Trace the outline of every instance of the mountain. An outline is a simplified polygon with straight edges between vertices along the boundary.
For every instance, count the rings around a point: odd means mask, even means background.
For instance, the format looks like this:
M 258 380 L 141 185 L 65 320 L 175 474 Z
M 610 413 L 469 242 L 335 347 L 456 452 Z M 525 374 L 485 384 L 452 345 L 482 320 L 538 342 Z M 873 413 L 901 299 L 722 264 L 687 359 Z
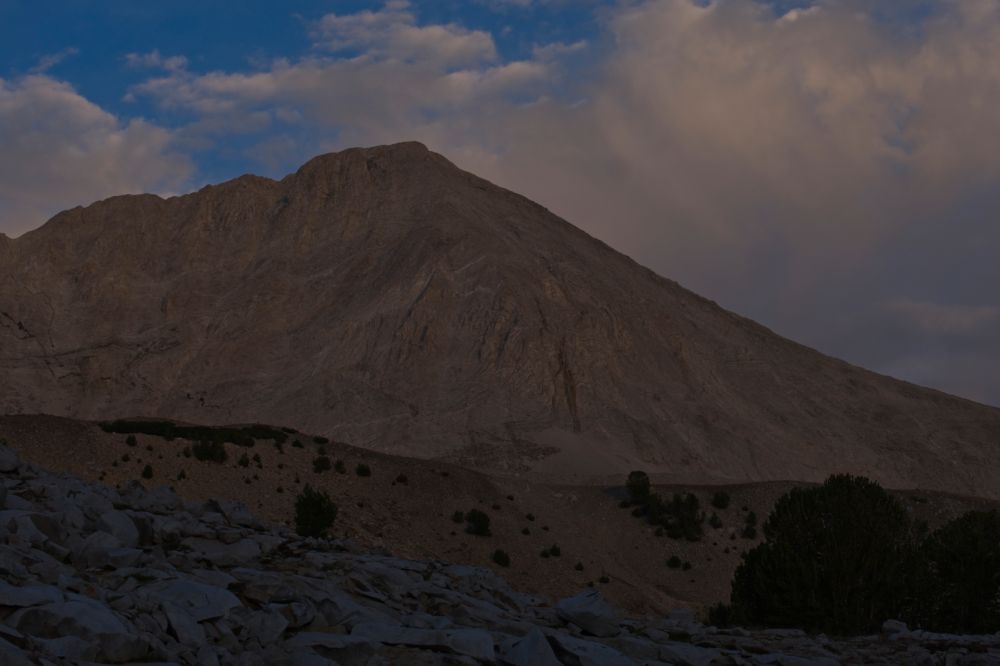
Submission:
M 529 200 L 463 171 L 419 144 L 408 143 L 323 155 L 280 181 L 246 176 L 181 197 L 123 196 L 63 212 L 35 231 L 0 244 L 0 413 L 43 413 L 90 419 L 151 415 L 204 423 L 276 422 L 383 452 L 448 460 L 496 473 L 597 480 L 642 467 L 664 481 L 711 483 L 788 479 L 815 481 L 836 470 L 870 475 L 889 485 L 998 497 L 1000 410 L 868 372 L 791 342 L 649 271 Z

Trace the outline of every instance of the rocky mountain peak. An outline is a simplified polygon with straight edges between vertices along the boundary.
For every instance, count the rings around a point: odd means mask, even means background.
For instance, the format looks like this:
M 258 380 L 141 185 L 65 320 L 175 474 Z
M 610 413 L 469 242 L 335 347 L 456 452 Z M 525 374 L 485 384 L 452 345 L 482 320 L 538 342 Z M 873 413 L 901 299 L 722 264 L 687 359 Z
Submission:
M 995 445 L 1000 411 L 863 371 L 786 340 L 652 273 L 540 206 L 460 169 L 418 143 L 404 143 L 319 156 L 280 181 L 248 176 L 169 200 L 150 195 L 119 197 L 62 213 L 40 229 L 6 243 L 0 294 L 0 413 L 44 413 L 94 419 L 153 416 L 207 423 L 265 422 L 286 424 L 358 445 L 406 455 L 443 458 L 500 474 L 528 474 L 591 481 L 642 468 L 662 478 L 704 483 L 790 479 L 816 481 L 833 472 L 864 473 L 889 485 L 995 495 L 1000 453 Z

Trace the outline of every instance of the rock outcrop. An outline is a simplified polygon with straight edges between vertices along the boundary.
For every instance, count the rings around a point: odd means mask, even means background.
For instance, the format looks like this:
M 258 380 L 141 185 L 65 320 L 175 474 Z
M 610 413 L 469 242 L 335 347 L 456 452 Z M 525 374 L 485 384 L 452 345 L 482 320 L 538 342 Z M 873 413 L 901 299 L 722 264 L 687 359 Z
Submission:
M 44 413 L 94 419 L 154 415 L 203 423 L 282 423 L 361 446 L 412 456 L 441 457 L 493 472 L 608 479 L 640 466 L 668 481 L 719 483 L 784 479 L 819 481 L 835 470 L 867 474 L 887 484 L 998 497 L 1000 411 L 876 375 L 792 343 L 661 278 L 524 198 L 464 172 L 418 144 L 409 143 L 319 156 L 280 182 L 247 176 L 182 197 L 126 196 L 63 212 L 39 229 L 0 245 L 0 413 Z

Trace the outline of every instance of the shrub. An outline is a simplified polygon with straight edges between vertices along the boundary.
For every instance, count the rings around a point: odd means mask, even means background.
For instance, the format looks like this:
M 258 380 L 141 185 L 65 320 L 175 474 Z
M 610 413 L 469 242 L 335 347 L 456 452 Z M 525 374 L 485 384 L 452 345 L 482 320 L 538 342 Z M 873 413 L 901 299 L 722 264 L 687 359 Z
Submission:
M 321 436 L 314 436 L 313 439 L 314 443 L 322 445 L 329 443 L 329 439 L 325 437 Z
M 902 505 L 869 479 L 836 474 L 819 487 L 794 489 L 780 498 L 763 526 L 766 541 L 744 554 L 733 580 L 731 597 L 734 615 L 740 621 L 763 626 L 800 627 L 807 630 L 843 634 L 876 630 L 885 619 L 898 615 L 905 591 L 907 563 L 911 560 L 912 544 L 909 519 Z
M 723 525 L 722 521 L 717 514 L 713 512 L 709 520 L 709 525 L 715 529 L 720 529 Z
M 326 535 L 334 523 L 337 513 L 337 507 L 326 492 L 313 489 L 308 483 L 295 500 L 295 519 L 296 531 L 300 536 L 309 537 L 321 537 Z
M 453 522 L 460 524 L 465 522 L 465 516 L 464 512 L 460 511 L 455 511 L 452 515 Z
M 752 540 L 757 538 L 757 528 L 751 525 L 746 525 L 742 530 L 740 534 L 741 537 L 748 540 Z
M 508 553 L 502 550 L 498 549 L 493 552 L 492 558 L 493 562 L 503 567 L 510 567 L 510 558 Z
M 584 566 L 581 562 L 577 562 L 574 567 L 574 570 L 578 571 L 582 571 L 584 570 Z
M 260 455 L 255 453 L 253 457 L 252 458 L 253 462 L 257 465 L 258 468 L 262 468 L 262 460 Z
M 698 498 L 694 495 L 689 493 L 684 495 L 674 494 L 670 502 L 666 502 L 656 493 L 650 495 L 647 501 L 647 519 L 650 523 L 660 525 L 665 528 L 667 534 L 670 538 L 677 539 L 683 538 L 693 542 L 701 539 L 703 532 L 701 525 L 704 520 L 704 515 L 700 510 L 700 504 Z
M 732 607 L 726 604 L 720 602 L 708 608 L 707 618 L 709 624 L 721 628 L 726 628 L 732 626 L 734 622 Z
M 672 555 L 667 561 L 667 566 L 672 569 L 676 569 L 680 568 L 682 564 L 682 560 L 676 555 Z
M 363 463 L 359 463 L 356 468 L 356 472 L 357 476 L 362 477 L 371 477 L 371 469 L 367 464 Z
M 689 571 L 692 567 L 691 563 L 688 561 L 684 561 L 682 566 L 682 570 L 685 571 Z
M 137 440 L 135 436 L 133 435 L 128 435 L 125 441 L 127 445 L 131 447 L 135 447 L 137 444 Z
M 725 491 L 716 491 L 712 496 L 711 503 L 714 508 L 721 510 L 726 509 L 730 505 L 731 499 L 729 493 Z
M 399 474 L 396 479 L 395 482 L 401 485 L 408 485 L 408 477 L 404 474 Z
M 249 466 L 250 462 L 249 456 L 244 452 L 238 460 L 238 465 L 245 468 Z
M 337 460 L 334 465 L 334 468 L 337 473 L 344 474 L 346 473 L 346 466 L 343 460 Z
M 627 478 L 626 487 L 632 502 L 641 505 L 645 504 L 650 495 L 650 481 L 648 476 L 645 472 L 636 470 L 630 473 Z
M 320 456 L 314 459 L 313 464 L 313 469 L 314 473 L 321 473 L 330 470 L 332 466 L 331 460 L 326 455 Z
M 297 439 L 292 442 L 292 447 L 295 448 L 304 448 L 304 447 L 303 443 L 299 440 Z
M 147 479 L 153 479 L 153 469 L 150 464 L 146 464 L 141 473 L 142 478 Z
M 561 550 L 559 546 L 554 544 L 548 549 L 551 557 L 557 557 L 561 556 Z
M 994 510 L 969 512 L 941 527 L 925 539 L 919 548 L 912 588 L 914 595 L 913 607 L 906 619 L 917 625 L 935 631 L 961 633 L 993 633 L 1000 629 L 1000 513 Z
M 528 521 L 535 521 L 536 517 L 532 513 L 528 513 L 525 517 Z
M 490 519 L 488 515 L 477 509 L 472 509 L 465 514 L 465 518 L 467 523 L 466 532 L 478 536 L 491 536 L 490 525 Z
M 176 478 L 178 481 L 187 479 L 187 475 L 185 470 L 181 470 L 177 475 Z
M 599 582 L 602 584 L 606 584 L 610 583 L 610 579 L 607 575 L 603 575 L 599 578 Z
M 201 441 L 194 444 L 191 448 L 191 450 L 195 458 L 200 461 L 207 461 L 219 463 L 223 463 L 227 458 L 227 454 L 223 443 L 218 441 Z

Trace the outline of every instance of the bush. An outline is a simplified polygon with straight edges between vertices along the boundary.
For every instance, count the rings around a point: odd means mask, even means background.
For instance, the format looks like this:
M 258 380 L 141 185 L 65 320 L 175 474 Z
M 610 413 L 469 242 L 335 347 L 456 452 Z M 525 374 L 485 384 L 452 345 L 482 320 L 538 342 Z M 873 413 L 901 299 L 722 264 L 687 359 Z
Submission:
M 734 615 L 731 606 L 720 602 L 708 608 L 707 618 L 709 624 L 721 628 L 726 628 L 734 625 Z
M 709 525 L 715 529 L 720 529 L 723 525 L 722 521 L 717 514 L 713 512 L 709 520 Z
M 329 443 L 329 439 L 325 437 L 321 436 L 314 436 L 313 439 L 314 443 L 322 445 Z
M 561 556 L 561 550 L 559 546 L 554 543 L 548 550 L 549 554 L 553 557 L 557 557 Z
M 163 438 L 169 441 L 178 438 L 199 441 L 230 442 L 242 446 L 253 447 L 255 439 L 271 439 L 277 442 L 284 442 L 287 438 L 287 434 L 281 430 L 258 424 L 250 426 L 235 427 L 231 426 L 195 426 L 179 425 L 170 421 L 156 420 L 118 420 L 110 422 L 103 422 L 99 425 L 105 432 L 125 434 L 144 434 Z
M 453 522 L 460 524 L 465 522 L 465 516 L 464 512 L 460 511 L 455 511 L 452 515 Z
M 332 466 L 331 460 L 327 456 L 320 456 L 315 458 L 313 462 L 313 469 L 314 473 L 321 473 L 330 470 Z
M 646 517 L 647 521 L 653 524 L 662 526 L 670 538 L 677 539 L 685 538 L 689 541 L 699 541 L 703 535 L 702 524 L 704 520 L 704 515 L 700 510 L 700 504 L 698 498 L 694 495 L 689 493 L 684 495 L 674 494 L 670 502 L 665 502 L 658 494 L 654 493 L 649 496 L 646 504 L 647 512 Z
M 763 527 L 765 542 L 744 554 L 734 577 L 731 596 L 734 616 L 741 622 L 767 626 L 794 627 L 843 635 L 876 630 L 884 620 L 898 615 L 905 592 L 908 565 L 912 551 L 911 525 L 904 508 L 876 483 L 861 477 L 839 475 L 830 477 L 821 487 L 794 489 L 779 499 Z
M 327 493 L 313 489 L 308 483 L 303 490 L 297 497 L 295 503 L 295 518 L 296 532 L 302 537 L 321 537 L 326 535 L 334 523 L 337 513 L 337 507 Z
M 472 509 L 465 514 L 465 518 L 467 523 L 466 532 L 478 536 L 491 536 L 490 525 L 490 519 L 488 515 L 477 509 Z
M 912 623 L 932 631 L 962 633 L 993 633 L 1000 630 L 1000 515 L 994 510 L 969 512 L 941 527 L 926 538 L 920 546 L 912 587 L 914 594 L 913 607 L 905 618 Z
M 137 444 L 137 440 L 135 436 L 133 435 L 128 435 L 126 439 L 126 444 L 131 447 L 135 447 Z
M 338 459 L 334 465 L 334 469 L 337 473 L 344 474 L 346 473 L 346 466 L 343 460 Z
M 194 444 L 191 448 L 192 453 L 197 460 L 222 463 L 227 459 L 227 454 L 223 443 L 218 441 L 201 441 Z
M 249 467 L 250 461 L 249 456 L 244 452 L 237 461 L 239 466 L 244 468 Z
M 492 558 L 493 562 L 503 567 L 510 567 L 510 559 L 509 554 L 502 550 L 498 549 L 493 552 Z
M 400 473 L 395 480 L 395 483 L 402 485 L 408 485 L 408 477 L 404 474 Z
M 721 510 L 726 509 L 730 505 L 731 499 L 729 493 L 724 491 L 718 491 L 712 494 L 711 505 L 715 508 Z
M 574 567 L 574 570 L 578 571 L 582 571 L 584 570 L 584 566 L 581 562 L 577 562 Z
M 667 560 L 667 566 L 672 569 L 676 569 L 680 568 L 682 564 L 682 560 L 678 556 L 674 555 Z
M 357 476 L 362 477 L 371 477 L 371 469 L 367 464 L 361 463 L 356 466 L 356 472 Z
M 628 476 L 626 486 L 632 502 L 636 504 L 644 505 L 650 496 L 650 489 L 651 485 L 648 475 L 642 471 L 632 471 Z
M 141 473 L 142 478 L 147 479 L 152 479 L 154 474 L 153 469 L 150 464 L 146 464 Z

